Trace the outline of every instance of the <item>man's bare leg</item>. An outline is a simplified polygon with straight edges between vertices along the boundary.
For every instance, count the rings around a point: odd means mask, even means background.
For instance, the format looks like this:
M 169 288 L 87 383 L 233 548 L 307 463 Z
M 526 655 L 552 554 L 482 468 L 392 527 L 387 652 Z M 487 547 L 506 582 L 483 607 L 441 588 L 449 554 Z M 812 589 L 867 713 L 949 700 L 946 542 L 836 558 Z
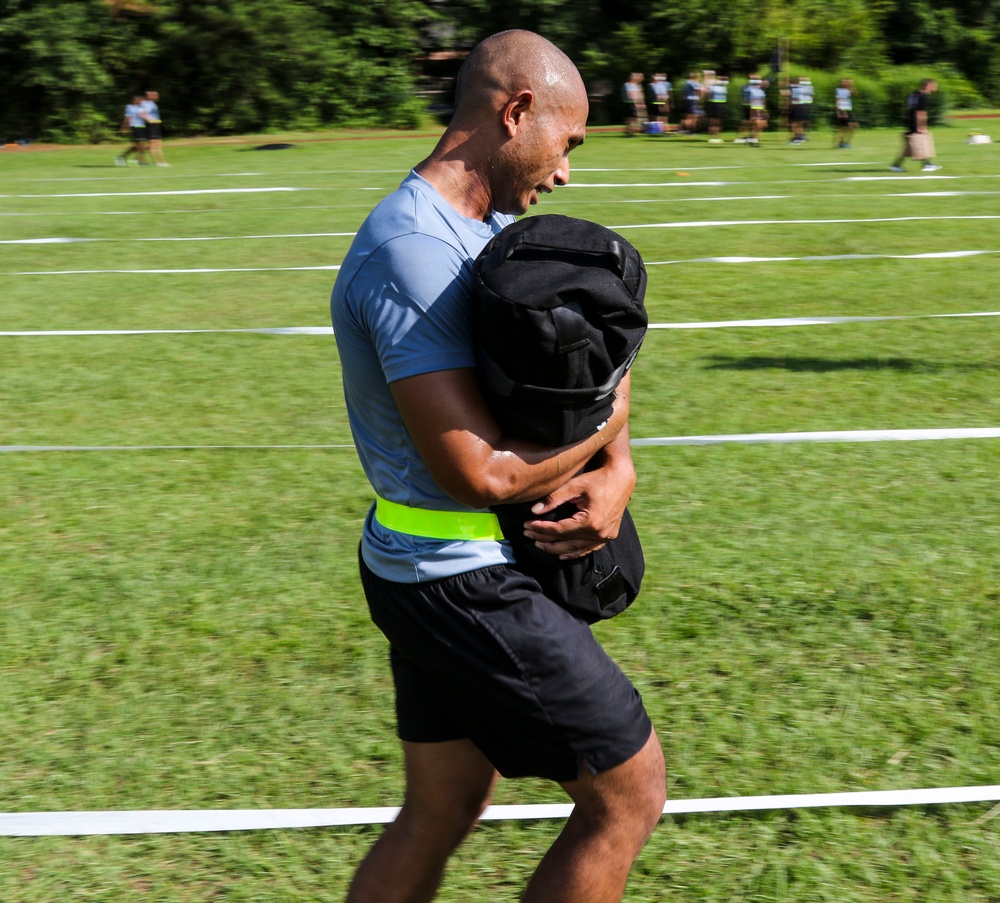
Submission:
M 407 790 L 402 808 L 395 821 L 388 826 L 366 856 L 354 877 L 345 903 L 425 903 L 433 899 L 442 878 L 447 860 L 475 824 L 490 800 L 497 775 L 492 765 L 469 740 L 458 740 L 439 743 L 403 743 Z
M 631 866 L 662 815 L 665 798 L 665 768 L 662 750 L 654 731 L 644 747 L 629 760 L 614 768 L 596 775 L 588 775 L 563 785 L 576 805 L 562 832 L 542 860 L 522 898 L 523 903 L 616 903 L 621 900 Z

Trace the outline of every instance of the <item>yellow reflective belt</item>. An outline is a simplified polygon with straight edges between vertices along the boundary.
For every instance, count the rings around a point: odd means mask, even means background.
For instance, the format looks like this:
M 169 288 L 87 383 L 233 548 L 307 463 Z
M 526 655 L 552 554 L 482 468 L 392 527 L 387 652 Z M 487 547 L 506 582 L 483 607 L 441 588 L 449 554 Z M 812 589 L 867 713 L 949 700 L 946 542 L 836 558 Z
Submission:
M 377 496 L 375 516 L 377 521 L 388 529 L 405 534 L 435 539 L 456 540 L 500 540 L 504 538 L 495 514 L 488 512 L 457 512 L 409 507 Z

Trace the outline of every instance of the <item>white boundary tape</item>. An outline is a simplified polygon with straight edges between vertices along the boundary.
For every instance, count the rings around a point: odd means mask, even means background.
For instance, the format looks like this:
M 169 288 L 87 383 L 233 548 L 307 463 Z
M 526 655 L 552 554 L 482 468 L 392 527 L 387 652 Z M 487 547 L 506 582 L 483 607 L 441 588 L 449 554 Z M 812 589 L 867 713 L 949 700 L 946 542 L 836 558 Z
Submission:
M 788 262 L 830 262 L 864 260 L 939 260 L 961 259 L 977 256 L 998 254 L 1000 251 L 992 250 L 961 250 L 938 252 L 926 252 L 911 254 L 854 254 L 769 257 L 755 256 L 723 256 L 699 258 L 687 258 L 669 261 L 645 262 L 646 266 L 671 265 L 686 263 L 712 263 L 735 264 Z
M 943 314 L 865 316 L 769 318 L 744 320 L 665 323 L 650 323 L 648 329 L 704 329 L 808 326 L 918 319 L 998 317 L 1000 313 L 987 311 Z M 257 334 L 280 335 L 330 335 L 333 331 L 331 326 L 302 326 L 298 327 L 272 327 L 217 329 L 56 330 L 0 331 L 0 337 L 53 337 L 197 334 Z
M 724 256 L 655 261 L 646 261 L 646 266 L 671 266 L 681 264 L 741 264 L 791 262 L 836 262 L 862 260 L 957 260 L 978 256 L 1000 254 L 1000 249 L 967 249 L 960 250 L 906 254 L 853 254 L 768 257 L 758 256 Z M 118 274 L 155 275 L 200 274 L 243 272 L 324 271 L 339 271 L 341 265 L 316 265 L 312 266 L 277 267 L 196 268 L 118 269 L 89 269 L 0 272 L 0 277 L 23 276 L 52 276 Z M 28 240 L 24 243 L 44 243 L 49 240 Z M 226 239 L 197 239 L 177 239 L 194 241 Z M 73 241 L 90 241 L 90 239 L 74 239 Z M 162 239 L 134 239 L 156 241 Z M 261 236 L 246 236 L 255 239 Z M 335 233 L 340 236 L 349 233 Z
M 633 447 L 685 445 L 708 445 L 732 443 L 743 444 L 787 444 L 794 443 L 906 441 L 921 441 L 957 439 L 1000 438 L 1000 428 L 951 428 L 943 429 L 876 430 L 800 432 L 667 437 L 630 440 Z
M 607 228 L 617 231 L 632 229 L 715 228 L 732 226 L 801 225 L 850 224 L 906 222 L 978 220 L 1000 220 L 1000 215 L 981 214 L 983 215 L 947 215 L 851 218 L 821 219 L 795 219 L 725 220 L 687 221 L 614 225 Z
M 49 271 L 29 271 L 6 273 L 0 273 L 0 276 L 55 276 L 78 275 L 113 274 L 160 275 L 222 273 L 250 272 L 301 271 L 340 271 L 340 265 L 319 265 L 315 266 L 269 267 L 200 268 L 160 269 L 101 269 L 79 270 Z
M 892 441 L 926 441 L 1000 438 L 1000 427 L 964 428 L 838 431 L 708 435 L 631 439 L 631 447 L 732 444 L 780 444 L 842 442 L 846 443 Z M 195 451 L 208 450 L 345 450 L 355 448 L 352 444 L 292 444 L 286 445 L 148 445 L 126 446 L 16 445 L 0 445 L 0 453 L 47 452 Z
M 179 833 L 381 824 L 393 821 L 400 810 L 396 807 L 373 808 L 238 810 L 175 810 L 40 812 L 0 814 L 0 836 L 62 836 Z M 890 807 L 955 803 L 990 802 L 1000 799 L 1000 785 L 989 786 L 741 797 L 667 801 L 662 814 L 723 813 L 767 810 L 830 807 Z M 573 808 L 571 803 L 526 805 L 489 806 L 481 820 L 518 820 L 567 818 Z

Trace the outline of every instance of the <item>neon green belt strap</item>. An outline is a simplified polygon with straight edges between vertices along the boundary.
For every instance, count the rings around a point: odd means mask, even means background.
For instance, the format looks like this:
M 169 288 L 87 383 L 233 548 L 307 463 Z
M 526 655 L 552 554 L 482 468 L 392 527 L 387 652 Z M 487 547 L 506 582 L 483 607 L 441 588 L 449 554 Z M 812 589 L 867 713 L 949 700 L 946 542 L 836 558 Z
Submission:
M 435 539 L 456 540 L 503 540 L 503 536 L 496 515 L 489 512 L 457 512 L 410 507 L 376 496 L 375 518 L 383 527 L 401 533 Z

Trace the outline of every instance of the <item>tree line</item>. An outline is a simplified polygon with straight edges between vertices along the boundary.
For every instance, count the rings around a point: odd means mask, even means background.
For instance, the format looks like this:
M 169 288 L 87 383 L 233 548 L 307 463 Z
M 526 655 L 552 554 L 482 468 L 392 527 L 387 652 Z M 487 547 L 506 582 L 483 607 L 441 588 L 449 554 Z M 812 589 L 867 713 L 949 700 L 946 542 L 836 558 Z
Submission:
M 523 0 L 516 4 L 494 0 L 245 0 L 0 0 L 0 139 L 73 142 L 107 140 L 114 135 L 131 94 L 156 88 L 170 135 L 247 133 L 340 126 L 416 127 L 426 120 L 430 88 L 445 88 L 464 51 L 489 33 L 511 27 L 531 28 L 550 38 L 575 60 L 588 83 L 603 80 L 619 85 L 631 70 L 670 72 L 677 82 L 693 69 L 709 68 L 737 76 L 768 68 L 778 44 L 788 47 L 787 68 L 868 76 L 877 81 L 890 66 L 925 68 L 956 86 L 951 100 L 966 104 L 1000 104 L 1000 5 L 993 0 L 639 0 Z

